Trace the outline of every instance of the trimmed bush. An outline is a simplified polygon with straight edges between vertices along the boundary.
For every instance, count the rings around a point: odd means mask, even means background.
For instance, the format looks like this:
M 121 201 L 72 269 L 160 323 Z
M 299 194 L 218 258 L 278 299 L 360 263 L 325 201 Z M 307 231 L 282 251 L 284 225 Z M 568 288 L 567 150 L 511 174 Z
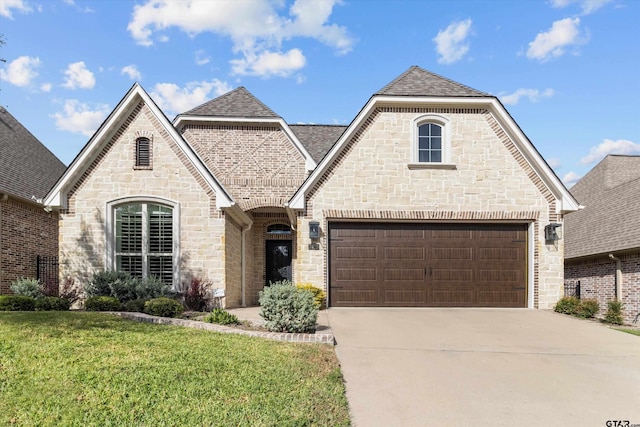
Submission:
M 556 312 L 570 315 L 581 318 L 593 318 L 599 310 L 599 305 L 597 301 L 592 299 L 588 299 L 582 300 L 575 297 L 562 297 L 557 303 L 554 308 Z
M 118 299 L 114 297 L 108 296 L 94 296 L 86 299 L 84 304 L 85 310 L 90 311 L 119 311 L 122 309 L 122 305 Z
M 580 303 L 579 299 L 575 297 L 563 297 L 555 304 L 554 311 L 565 314 L 574 315 L 578 312 L 578 308 Z
M 578 309 L 577 316 L 583 318 L 593 318 L 600 308 L 597 300 L 591 299 L 580 300 L 580 302 Z
M 315 305 L 313 295 L 308 291 L 299 289 L 288 281 L 282 281 L 273 283 L 260 292 L 259 303 L 261 307 L 260 314 L 265 320 L 265 326 L 271 331 L 277 332 L 306 333 L 315 331 L 318 309 Z
M 237 317 L 231 313 L 228 312 L 223 309 L 219 308 L 215 308 L 204 318 L 205 322 L 218 324 L 225 325 L 236 324 L 236 325 L 240 323 Z
M 607 310 L 605 314 L 604 321 L 611 324 L 619 325 L 623 324 L 622 308 L 623 306 L 622 302 L 614 300 L 607 302 Z
M 35 311 L 65 311 L 69 310 L 71 303 L 69 300 L 59 297 L 50 296 L 46 297 L 39 298 L 35 300 Z
M 21 295 L 0 295 L 0 311 L 33 311 L 35 308 L 35 300 L 33 297 Z
M 312 295 L 314 299 L 314 303 L 319 310 L 326 309 L 326 294 L 323 290 L 308 283 L 300 283 L 296 285 L 298 289 L 309 291 Z
M 144 309 L 144 313 L 156 316 L 165 317 L 171 317 L 171 318 L 180 316 L 183 313 L 184 309 L 183 305 L 179 302 L 173 299 L 165 297 L 159 297 L 150 300 L 145 303 Z
M 126 301 L 124 304 L 124 310 L 128 312 L 140 312 L 140 313 L 144 312 L 145 303 L 149 300 L 143 299 L 136 299 L 134 300 Z
M 41 284 L 38 279 L 32 278 L 21 278 L 11 283 L 10 288 L 13 293 L 17 295 L 26 296 L 36 298 L 43 296 L 43 288 Z

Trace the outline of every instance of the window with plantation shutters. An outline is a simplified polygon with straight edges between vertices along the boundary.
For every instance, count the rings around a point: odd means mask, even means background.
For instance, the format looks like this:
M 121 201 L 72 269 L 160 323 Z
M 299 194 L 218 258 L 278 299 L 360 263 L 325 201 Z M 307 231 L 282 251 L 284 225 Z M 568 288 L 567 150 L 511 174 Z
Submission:
M 138 138 L 136 141 L 136 152 L 135 167 L 151 167 L 151 144 L 149 138 Z
M 144 278 L 154 276 L 169 284 L 173 283 L 173 259 L 174 255 L 173 216 L 173 208 L 159 204 L 145 203 L 134 203 L 120 206 L 115 209 L 115 262 L 117 271 L 126 271 L 135 277 Z

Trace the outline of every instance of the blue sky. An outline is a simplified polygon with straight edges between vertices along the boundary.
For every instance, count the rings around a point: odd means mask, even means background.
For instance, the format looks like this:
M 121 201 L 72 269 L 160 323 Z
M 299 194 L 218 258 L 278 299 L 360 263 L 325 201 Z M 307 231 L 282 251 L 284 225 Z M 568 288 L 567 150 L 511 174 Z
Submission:
M 63 162 L 68 165 L 135 81 L 139 81 L 169 118 L 239 86 L 244 86 L 289 123 L 349 124 L 372 94 L 414 64 L 498 97 L 565 184 L 571 185 L 608 153 L 640 154 L 640 0 L 623 0 L 421 1 L 329 0 L 193 0 L 86 1 L 82 0 L 1 0 L 0 5 L 0 31 L 6 42 L 0 49 L 0 102 Z

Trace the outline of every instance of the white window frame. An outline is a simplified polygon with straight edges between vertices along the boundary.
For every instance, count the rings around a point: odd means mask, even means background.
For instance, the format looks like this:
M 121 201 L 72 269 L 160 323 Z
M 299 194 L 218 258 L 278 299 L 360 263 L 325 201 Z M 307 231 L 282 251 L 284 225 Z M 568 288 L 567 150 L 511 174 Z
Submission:
M 451 124 L 449 119 L 444 116 L 436 114 L 426 114 L 415 118 L 412 122 L 411 131 L 411 160 L 408 166 L 411 169 L 455 169 L 455 165 L 451 160 Z M 441 127 L 442 133 L 441 137 L 442 143 L 442 162 L 419 162 L 419 127 L 426 124 L 435 124 Z
M 172 226 L 173 239 L 172 244 L 172 290 L 179 290 L 180 278 L 179 262 L 180 256 L 180 237 L 179 233 L 180 229 L 180 207 L 179 203 L 163 198 L 143 196 L 134 196 L 114 200 L 107 202 L 106 206 L 105 225 L 105 264 L 108 269 L 116 270 L 117 266 L 116 247 L 116 236 L 115 229 L 116 225 L 115 216 L 116 209 L 121 206 L 136 203 L 143 204 L 143 210 L 146 210 L 146 205 L 151 204 L 163 205 L 171 208 L 173 221 Z M 142 228 L 144 242 L 147 226 Z M 144 269 L 142 274 L 146 274 L 146 269 Z M 147 262 L 143 260 L 143 266 Z

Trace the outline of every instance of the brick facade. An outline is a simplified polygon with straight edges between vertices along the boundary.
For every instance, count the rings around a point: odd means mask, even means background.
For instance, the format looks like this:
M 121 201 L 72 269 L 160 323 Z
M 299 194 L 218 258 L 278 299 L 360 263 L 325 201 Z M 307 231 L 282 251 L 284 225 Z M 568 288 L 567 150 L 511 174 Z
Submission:
M 308 221 L 313 220 L 320 221 L 322 230 L 326 233 L 328 220 L 335 218 L 358 218 L 360 212 L 369 212 L 368 217 L 379 219 L 486 221 L 507 220 L 533 224 L 534 301 L 528 305 L 538 308 L 551 308 L 562 294 L 563 272 L 563 242 L 546 246 L 544 238 L 544 225 L 551 221 L 562 221 L 555 213 L 554 198 L 489 114 L 483 110 L 400 108 L 384 108 L 374 110 L 347 144 L 344 150 L 308 195 L 305 214 L 298 218 L 297 228 L 299 232 L 295 279 L 302 282 L 309 282 L 326 290 L 327 240 L 324 234 L 320 238 L 321 251 L 308 250 Z M 408 166 L 412 158 L 412 125 L 419 116 L 432 111 L 444 116 L 451 122 L 451 159 L 456 169 L 415 169 Z
M 36 261 L 36 256 L 58 256 L 58 215 L 55 211 L 49 213 L 44 210 L 42 205 L 31 204 L 7 197 L 6 200 L 0 200 L 0 294 L 10 293 L 9 287 L 12 281 L 22 277 L 29 278 L 37 278 Z
M 596 258 L 581 260 L 565 260 L 565 283 L 574 287 L 580 281 L 580 297 L 584 299 L 596 299 L 600 306 L 600 312 L 596 315 L 603 317 L 607 308 L 607 302 L 616 299 L 616 262 L 606 255 Z M 640 253 L 634 254 L 620 255 L 622 278 L 622 297 L 624 322 L 631 325 L 640 311 Z

